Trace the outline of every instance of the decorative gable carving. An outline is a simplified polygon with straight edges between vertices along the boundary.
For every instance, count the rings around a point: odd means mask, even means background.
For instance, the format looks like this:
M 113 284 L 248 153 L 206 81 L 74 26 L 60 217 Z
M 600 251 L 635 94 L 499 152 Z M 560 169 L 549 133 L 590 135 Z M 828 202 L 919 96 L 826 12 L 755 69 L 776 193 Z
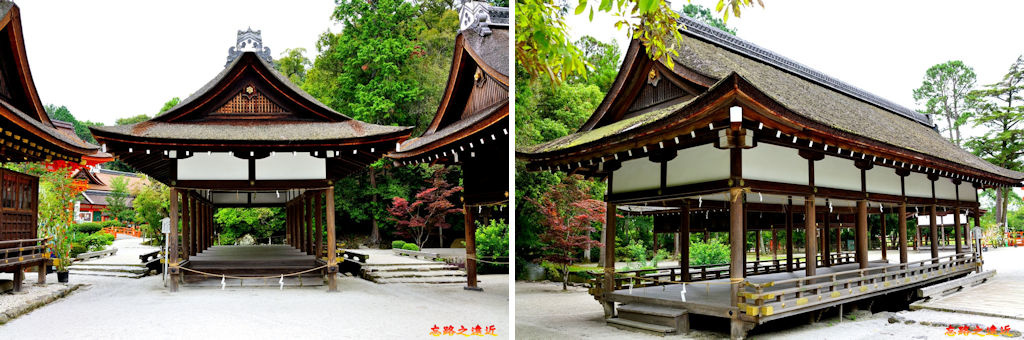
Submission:
M 286 112 L 280 106 L 270 100 L 254 87 L 252 84 L 246 86 L 234 97 L 223 106 L 216 110 L 215 113 L 228 114 L 242 113 L 249 114 L 278 114 Z

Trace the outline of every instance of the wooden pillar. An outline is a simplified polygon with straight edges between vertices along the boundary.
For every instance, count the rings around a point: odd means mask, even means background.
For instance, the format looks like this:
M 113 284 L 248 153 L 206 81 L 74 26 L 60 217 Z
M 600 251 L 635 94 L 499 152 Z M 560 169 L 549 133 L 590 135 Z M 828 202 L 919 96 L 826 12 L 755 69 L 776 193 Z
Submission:
M 604 309 L 604 313 L 606 318 L 614 316 L 614 302 L 609 300 L 609 296 L 614 292 L 615 286 L 614 276 L 615 272 L 615 248 L 616 222 L 616 207 L 614 203 L 606 202 L 606 220 L 604 234 L 604 238 L 602 241 L 604 247 L 602 292 L 604 296 L 600 300 Z M 607 183 L 608 193 L 611 193 L 611 188 L 613 188 L 613 182 L 614 172 L 607 177 Z M 606 195 L 607 200 L 610 195 Z
M 653 234 L 652 238 L 653 244 L 653 252 L 656 254 L 659 248 L 658 241 L 658 234 L 656 231 L 652 230 L 652 234 Z
M 689 267 L 689 256 L 690 252 L 689 248 L 690 244 L 690 215 L 689 204 L 684 200 L 681 210 L 681 219 L 678 233 L 680 241 L 678 247 L 680 255 L 679 260 L 681 271 L 681 281 L 686 282 L 690 282 Z
M 900 259 L 900 263 L 904 264 L 908 262 L 907 245 L 907 220 L 906 201 L 900 203 L 899 209 L 898 224 L 899 241 Z
M 794 268 L 793 267 L 794 254 L 793 245 L 793 211 L 792 198 L 788 197 L 788 205 L 786 206 L 785 219 L 786 248 L 786 263 L 787 271 L 792 272 Z
M 467 257 L 466 261 L 467 279 L 467 286 L 463 289 L 470 290 L 480 291 L 483 289 L 477 286 L 477 273 L 476 269 L 477 265 L 476 257 L 475 236 L 476 229 L 472 207 L 468 205 L 464 205 L 465 240 L 466 252 Z
M 703 237 L 704 242 L 706 243 L 709 241 L 710 237 L 710 230 L 709 232 L 706 228 L 703 233 L 704 236 Z
M 805 276 L 808 277 L 816 275 L 817 262 L 815 258 L 817 253 L 816 249 L 816 231 L 815 196 L 813 195 L 805 196 Z
M 316 258 L 320 258 L 323 256 L 323 252 L 336 252 L 336 245 L 324 245 L 323 238 L 323 229 L 324 207 L 323 208 L 324 200 L 322 194 L 318 192 L 315 196 L 316 201 L 315 205 L 316 219 L 314 235 L 316 251 Z
M 761 230 L 755 230 L 755 261 L 758 262 L 760 261 L 761 248 L 761 244 L 762 240 Z
M 169 270 L 168 270 L 170 285 L 169 291 L 173 292 L 178 291 L 178 278 L 180 274 L 179 264 L 178 243 L 178 224 L 179 220 L 178 215 L 178 207 L 179 189 L 172 187 L 170 190 L 169 212 L 170 224 L 170 232 L 168 236 L 168 256 L 167 258 Z
M 856 259 L 859 264 L 859 268 L 863 269 L 868 267 L 868 256 L 867 252 L 868 236 L 867 223 L 868 219 L 867 212 L 867 200 L 859 200 L 857 203 L 857 218 L 855 238 L 856 252 Z
M 931 258 L 935 259 L 932 263 L 938 263 L 938 243 L 937 220 L 936 222 L 937 216 L 936 205 L 932 204 L 930 208 L 930 240 Z
M 677 232 L 674 236 L 674 243 L 673 252 L 674 256 L 679 257 L 681 253 L 682 234 Z M 590 252 L 586 253 L 589 255 L 585 257 L 589 262 L 590 257 L 589 256 Z M 588 248 L 589 250 L 589 245 Z
M 744 211 L 743 207 L 742 188 L 738 187 L 734 187 L 730 189 L 730 206 L 729 225 L 731 258 L 730 263 L 731 301 L 731 306 L 736 306 L 738 302 L 739 284 L 745 276 L 744 257 L 745 259 L 745 238 L 743 234 L 743 217 Z
M 886 229 L 887 225 L 886 224 L 886 216 L 885 212 L 880 214 L 881 224 L 881 233 L 880 237 L 881 243 L 881 251 L 882 259 L 887 261 L 887 252 L 886 245 L 887 239 L 886 234 L 887 236 Z
M 829 201 L 830 200 L 826 199 L 825 209 L 823 216 L 822 235 L 819 237 L 822 241 L 822 248 L 821 252 L 822 256 L 822 266 L 828 267 L 832 265 L 830 254 L 830 241 L 829 239 L 831 228 L 830 224 L 831 216 L 830 212 L 827 210 L 829 205 Z
M 47 261 L 45 260 L 41 260 L 37 266 L 37 284 L 42 285 L 46 284 L 46 265 Z
M 954 226 L 955 252 L 956 254 L 960 254 L 964 252 L 962 248 L 960 228 L 961 228 L 960 210 L 958 192 L 957 195 L 957 200 L 954 207 Z
M 182 259 L 188 259 L 191 252 L 191 215 L 190 217 L 191 211 L 190 206 L 191 202 L 189 198 L 189 190 L 181 191 L 182 215 Z
M 325 191 L 326 209 L 326 223 L 325 227 L 327 228 L 327 244 L 332 245 L 336 244 L 335 225 L 335 211 L 334 207 L 335 203 L 334 196 L 334 186 L 332 185 Z M 337 292 L 337 285 L 336 278 L 338 274 L 338 267 L 335 251 L 328 251 L 327 254 L 328 292 Z

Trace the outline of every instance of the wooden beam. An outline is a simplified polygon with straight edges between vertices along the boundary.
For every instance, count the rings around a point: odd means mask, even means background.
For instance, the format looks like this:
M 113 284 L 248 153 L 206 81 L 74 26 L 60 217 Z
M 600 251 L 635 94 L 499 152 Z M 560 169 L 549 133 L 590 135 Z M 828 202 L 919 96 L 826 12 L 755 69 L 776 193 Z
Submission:
M 817 261 L 813 260 L 817 254 L 816 249 L 816 223 L 815 204 L 814 205 L 815 198 L 814 194 L 809 196 L 805 197 L 805 212 L 806 216 L 805 221 L 805 277 L 816 276 L 816 271 Z
M 606 220 L 604 232 L 603 246 L 605 250 L 603 259 L 604 263 L 603 271 L 602 296 L 601 302 L 604 309 L 604 313 L 606 318 L 614 316 L 614 302 L 610 301 L 610 296 L 614 293 L 615 281 L 615 246 L 616 222 L 616 205 L 610 199 L 611 195 L 607 195 L 606 210 Z M 613 187 L 614 172 L 607 177 L 607 187 L 610 194 Z
M 908 262 L 907 239 L 907 221 L 906 202 L 900 204 L 899 209 L 898 224 L 900 263 L 904 263 L 904 264 Z
M 793 271 L 793 263 L 794 257 L 793 240 L 793 209 L 792 198 L 789 196 L 786 212 L 785 232 L 786 234 L 786 261 L 787 271 Z
M 938 246 L 937 217 L 937 207 L 933 204 L 930 208 L 930 232 L 930 242 L 931 258 L 935 259 L 932 263 L 938 263 Z
M 680 255 L 681 281 L 686 282 L 690 281 L 689 269 L 690 223 L 689 202 L 684 201 L 682 206 L 681 219 L 679 229 L 679 242 L 678 247 Z
M 831 224 L 830 220 L 831 214 L 827 208 L 829 200 L 830 199 L 826 199 L 826 207 L 823 214 L 823 220 L 821 240 L 822 246 L 821 255 L 822 253 L 822 265 L 826 267 L 831 266 L 830 250 L 830 246 L 831 240 L 829 240 L 830 234 Z
M 729 233 L 731 256 L 730 264 L 731 296 L 730 306 L 736 306 L 738 302 L 739 284 L 744 277 L 745 239 L 743 232 L 743 221 L 742 190 L 741 186 L 730 189 L 730 228 Z
M 958 255 L 964 252 L 962 247 L 961 238 L 961 229 L 960 208 L 959 204 L 954 206 L 954 225 L 955 251 Z M 959 201 L 959 190 L 957 186 L 956 200 Z
M 314 196 L 316 199 L 315 209 L 316 215 L 315 245 L 316 249 L 315 257 L 319 259 L 322 251 L 333 252 L 331 251 L 336 251 L 336 245 L 324 246 L 323 237 L 324 199 L 322 193 L 318 192 Z
M 190 196 L 187 190 L 182 192 L 182 203 L 183 207 L 182 212 L 182 250 L 184 259 L 189 259 L 191 252 L 191 208 L 190 204 L 191 204 Z
M 887 261 L 887 248 L 886 250 L 887 234 L 886 232 L 887 228 L 886 216 L 885 212 L 880 214 L 881 226 L 880 240 L 881 242 L 881 251 L 882 259 Z

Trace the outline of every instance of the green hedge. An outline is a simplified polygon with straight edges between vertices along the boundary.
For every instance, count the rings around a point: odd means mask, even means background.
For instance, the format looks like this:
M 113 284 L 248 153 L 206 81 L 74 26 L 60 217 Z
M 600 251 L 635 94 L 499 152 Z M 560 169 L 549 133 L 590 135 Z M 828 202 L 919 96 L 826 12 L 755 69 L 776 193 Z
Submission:
M 100 231 L 103 227 L 101 223 L 93 222 L 84 222 L 76 225 L 74 230 L 81 233 L 90 234 Z
M 101 227 L 125 227 L 125 224 L 119 221 L 115 220 L 110 220 L 106 221 L 100 222 Z
M 392 241 L 391 245 L 393 249 L 403 249 L 404 245 L 406 245 L 406 242 L 401 240 L 395 240 L 393 241 Z
M 411 243 L 407 243 L 403 245 L 401 249 L 413 251 L 418 251 L 421 249 L 415 244 Z

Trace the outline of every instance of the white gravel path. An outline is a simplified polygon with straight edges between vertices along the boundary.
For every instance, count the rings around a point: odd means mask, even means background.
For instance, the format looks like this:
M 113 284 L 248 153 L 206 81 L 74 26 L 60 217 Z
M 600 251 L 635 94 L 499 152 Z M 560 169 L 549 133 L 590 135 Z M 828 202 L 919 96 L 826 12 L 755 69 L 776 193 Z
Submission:
M 325 287 L 309 288 L 229 288 L 223 291 L 218 288 L 183 288 L 177 293 L 167 293 L 159 276 L 151 276 L 140 279 L 72 276 L 71 281 L 92 283 L 62 299 L 20 317 L 0 327 L 0 339 L 309 339 L 385 338 L 394 339 L 435 338 L 429 335 L 432 326 L 495 326 L 498 336 L 486 338 L 500 339 L 509 337 L 508 275 L 481 275 L 483 292 L 466 291 L 459 285 L 436 286 L 391 284 L 382 285 L 351 277 L 339 278 L 339 293 L 327 293 Z M 56 282 L 55 274 L 47 278 Z

